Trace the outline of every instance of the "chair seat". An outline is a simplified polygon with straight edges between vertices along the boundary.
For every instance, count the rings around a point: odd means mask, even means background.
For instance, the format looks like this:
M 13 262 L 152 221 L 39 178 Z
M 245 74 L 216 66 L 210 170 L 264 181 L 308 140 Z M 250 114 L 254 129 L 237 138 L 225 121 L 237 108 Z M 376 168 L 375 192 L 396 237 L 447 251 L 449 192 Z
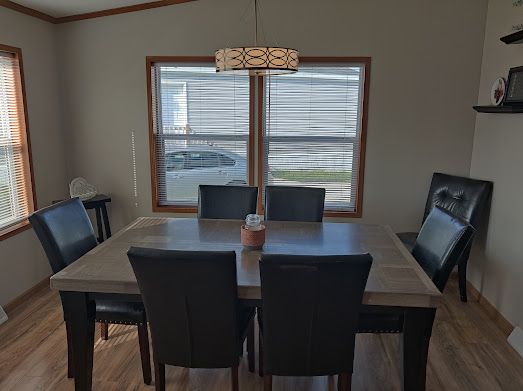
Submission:
M 96 321 L 99 322 L 118 323 L 123 324 L 143 324 L 146 320 L 145 310 L 142 303 L 134 302 L 124 302 L 105 300 L 96 300 Z
M 362 312 L 360 316 L 358 327 L 358 333 L 401 333 L 403 330 L 403 316 L 399 314 L 394 314 L 374 313 Z
M 396 234 L 401 241 L 409 251 L 410 252 L 412 252 L 412 250 L 416 241 L 418 234 L 418 232 L 402 232 Z
M 360 313 L 358 328 L 358 333 L 399 333 L 403 331 L 403 314 L 391 312 L 389 308 L 380 306 L 370 306 L 364 305 Z

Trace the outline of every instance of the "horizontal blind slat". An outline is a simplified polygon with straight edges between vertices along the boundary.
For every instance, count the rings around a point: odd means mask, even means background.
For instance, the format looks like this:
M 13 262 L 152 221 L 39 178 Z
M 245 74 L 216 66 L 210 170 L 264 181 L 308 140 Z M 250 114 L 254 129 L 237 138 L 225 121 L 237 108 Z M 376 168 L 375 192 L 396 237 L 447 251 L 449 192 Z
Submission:
M 363 96 L 364 68 L 363 64 L 340 65 L 334 66 L 319 64 L 300 64 L 300 71 L 294 74 L 266 78 L 264 89 L 264 174 L 264 184 L 297 186 L 320 187 L 326 189 L 326 197 L 325 206 L 327 210 L 342 211 L 356 211 L 360 151 L 361 115 Z
M 248 184 L 248 175 L 249 98 L 250 96 L 248 76 L 215 73 L 215 67 L 208 65 L 166 64 L 161 63 L 153 65 L 151 74 L 154 142 L 156 160 L 158 204 L 163 205 L 194 206 L 198 203 L 198 184 Z
M 0 52 L 0 230 L 14 225 L 25 219 L 32 210 L 32 193 L 28 163 L 29 159 L 25 133 L 26 129 L 23 101 L 21 89 L 21 77 L 17 56 L 11 53 Z

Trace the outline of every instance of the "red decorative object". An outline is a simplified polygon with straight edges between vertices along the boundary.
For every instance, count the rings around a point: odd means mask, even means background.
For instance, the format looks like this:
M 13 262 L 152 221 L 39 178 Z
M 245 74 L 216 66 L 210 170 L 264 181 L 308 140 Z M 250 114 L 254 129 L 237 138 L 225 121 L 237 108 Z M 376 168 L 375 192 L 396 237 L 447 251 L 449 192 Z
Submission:
M 241 242 L 244 247 L 251 250 L 258 250 L 262 248 L 265 242 L 265 226 L 261 224 L 261 229 L 257 230 L 250 230 L 245 228 L 245 225 L 242 225 L 241 230 Z

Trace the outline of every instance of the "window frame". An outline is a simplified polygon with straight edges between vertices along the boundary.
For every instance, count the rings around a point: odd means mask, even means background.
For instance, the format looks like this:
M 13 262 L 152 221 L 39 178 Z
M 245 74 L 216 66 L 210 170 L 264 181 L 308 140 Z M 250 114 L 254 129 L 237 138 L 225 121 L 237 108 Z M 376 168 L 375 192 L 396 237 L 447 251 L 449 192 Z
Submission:
M 193 206 L 181 205 L 161 205 L 159 201 L 158 193 L 158 158 L 156 148 L 156 143 L 154 130 L 153 111 L 153 100 L 152 89 L 153 85 L 152 76 L 152 67 L 157 63 L 196 63 L 207 64 L 215 66 L 215 58 L 211 56 L 146 56 L 146 63 L 147 87 L 147 94 L 149 129 L 150 168 L 151 176 L 152 204 L 152 212 L 183 213 L 197 213 L 197 205 Z M 247 162 L 248 168 L 247 177 L 249 186 L 254 185 L 255 171 L 254 166 L 255 162 L 254 149 L 254 133 L 255 85 L 255 77 L 249 76 L 249 129 L 247 151 Z
M 37 210 L 37 202 L 35 189 L 34 172 L 33 167 L 29 125 L 25 84 L 22 52 L 21 48 L 0 44 L 0 51 L 13 54 L 18 63 L 20 82 L 20 92 L 22 96 L 22 103 L 23 117 L 25 128 L 25 134 L 23 135 L 25 139 L 25 144 L 28 159 L 27 167 L 24 167 L 25 175 L 29 180 L 26 184 L 26 191 L 29 203 L 32 207 L 28 214 L 30 214 Z M 28 229 L 31 227 L 27 217 L 23 220 L 10 226 L 0 229 L 0 241 L 4 240 Z
M 354 211 L 324 210 L 324 217 L 362 218 L 366 148 L 367 131 L 368 117 L 368 108 L 370 87 L 371 67 L 371 57 L 300 57 L 300 63 L 329 64 L 361 64 L 364 70 L 363 93 L 362 102 L 361 125 L 359 148 L 359 152 L 358 183 L 356 193 L 356 207 Z M 258 199 L 258 213 L 264 214 L 263 195 L 265 162 L 264 149 L 264 120 L 265 108 L 264 106 L 265 82 L 263 77 L 259 77 L 257 83 L 257 111 L 258 115 L 257 122 L 258 139 L 257 139 Z
M 249 128 L 247 152 L 248 176 L 248 186 L 255 186 L 255 175 L 258 188 L 258 214 L 264 214 L 264 208 L 262 194 L 264 183 L 263 179 L 264 161 L 264 76 L 249 76 Z M 158 161 L 153 121 L 153 112 L 152 79 L 151 75 L 152 67 L 157 63 L 189 63 L 216 64 L 213 56 L 146 56 L 146 65 L 147 95 L 149 135 L 150 164 L 152 199 L 152 212 L 183 213 L 197 213 L 197 206 L 177 205 L 160 205 L 158 197 Z M 300 57 L 300 63 L 330 63 L 361 64 L 364 70 L 364 74 L 361 121 L 359 161 L 356 209 L 354 211 L 324 210 L 324 217 L 362 218 L 364 183 L 369 98 L 371 73 L 371 57 Z

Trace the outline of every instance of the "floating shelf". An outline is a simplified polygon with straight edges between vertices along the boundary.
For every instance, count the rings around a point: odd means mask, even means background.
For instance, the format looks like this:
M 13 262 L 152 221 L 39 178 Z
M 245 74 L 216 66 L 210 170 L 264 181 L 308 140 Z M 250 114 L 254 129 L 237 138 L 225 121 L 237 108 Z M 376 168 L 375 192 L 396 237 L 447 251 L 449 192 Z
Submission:
M 506 44 L 522 44 L 523 42 L 523 30 L 516 32 L 500 38 L 500 40 Z
M 508 114 L 523 113 L 523 106 L 518 107 L 508 106 L 473 106 L 474 110 L 481 113 L 504 113 Z

